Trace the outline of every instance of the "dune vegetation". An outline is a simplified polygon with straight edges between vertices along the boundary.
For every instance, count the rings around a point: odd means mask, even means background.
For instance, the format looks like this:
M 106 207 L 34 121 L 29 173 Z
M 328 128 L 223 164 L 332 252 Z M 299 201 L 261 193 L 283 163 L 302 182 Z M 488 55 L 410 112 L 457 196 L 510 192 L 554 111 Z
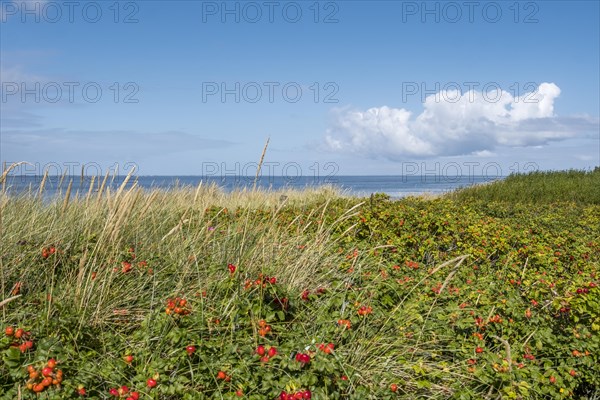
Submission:
M 331 189 L 277 192 L 253 191 L 225 193 L 213 185 L 149 191 L 134 186 L 61 196 L 48 203 L 35 193 L 18 197 L 0 193 L 0 289 L 2 294 L 0 344 L 0 399 L 201 399 L 205 398 L 290 399 L 523 399 L 600 398 L 600 200 L 598 180 L 600 172 L 567 172 L 510 177 L 503 181 L 433 199 L 411 198 L 394 201 L 382 194 L 364 198 L 349 197 Z

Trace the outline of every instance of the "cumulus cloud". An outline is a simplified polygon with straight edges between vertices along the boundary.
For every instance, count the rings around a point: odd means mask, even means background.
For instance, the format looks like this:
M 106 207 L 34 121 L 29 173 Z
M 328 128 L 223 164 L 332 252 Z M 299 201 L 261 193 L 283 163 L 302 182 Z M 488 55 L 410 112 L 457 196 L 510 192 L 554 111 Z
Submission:
M 554 101 L 560 94 L 560 88 L 553 83 L 543 83 L 534 91 L 515 98 L 508 92 L 500 90 L 495 93 L 444 91 L 426 97 L 422 112 L 416 116 L 404 109 L 385 106 L 365 110 L 337 110 L 334 123 L 325 136 L 326 145 L 329 150 L 360 155 L 365 157 L 398 160 L 410 157 L 423 157 L 490 154 L 498 146 L 539 146 L 554 141 L 568 139 L 582 133 L 597 131 L 599 124 L 597 118 L 579 117 L 560 118 L 554 114 Z

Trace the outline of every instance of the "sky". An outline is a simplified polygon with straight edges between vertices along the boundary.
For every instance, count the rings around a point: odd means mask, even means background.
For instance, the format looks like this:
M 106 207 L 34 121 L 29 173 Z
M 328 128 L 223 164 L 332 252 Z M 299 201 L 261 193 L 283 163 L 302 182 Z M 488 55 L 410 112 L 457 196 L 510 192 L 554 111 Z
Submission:
M 25 174 L 80 173 L 83 164 L 86 175 L 134 171 L 139 175 L 254 175 L 266 140 L 270 138 L 262 174 L 292 176 L 439 174 L 504 175 L 532 170 L 587 169 L 600 165 L 600 2 L 594 1 L 200 1 L 0 1 L 0 162 L 28 161 L 20 169 Z

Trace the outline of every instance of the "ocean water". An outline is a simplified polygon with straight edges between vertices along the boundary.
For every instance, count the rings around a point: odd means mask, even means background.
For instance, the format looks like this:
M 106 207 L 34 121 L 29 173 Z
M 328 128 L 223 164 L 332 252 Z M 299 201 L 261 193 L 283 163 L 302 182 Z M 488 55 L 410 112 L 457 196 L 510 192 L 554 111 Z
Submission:
M 303 176 L 293 178 L 278 176 L 262 177 L 257 181 L 257 188 L 275 190 L 286 188 L 300 189 L 327 185 L 337 187 L 349 195 L 360 196 L 369 196 L 374 193 L 385 193 L 394 198 L 400 198 L 412 195 L 427 194 L 443 194 L 459 188 L 488 182 L 504 178 L 502 177 L 476 176 L 449 176 L 428 175 L 424 176 L 336 176 L 325 178 L 318 178 Z M 241 176 L 133 176 L 125 187 L 130 187 L 135 181 L 139 187 L 146 189 L 172 189 L 183 186 L 191 186 L 215 184 L 227 191 L 253 187 L 255 177 Z M 50 176 L 45 183 L 43 197 L 47 199 L 64 194 L 70 181 L 73 182 L 71 195 L 88 193 L 93 177 L 67 176 Z M 11 196 L 29 193 L 38 193 L 42 180 L 42 176 L 31 176 L 9 175 L 5 183 L 5 190 Z M 125 176 L 108 177 L 107 185 L 113 190 L 118 188 L 124 180 Z M 95 177 L 92 190 L 98 190 L 103 177 Z

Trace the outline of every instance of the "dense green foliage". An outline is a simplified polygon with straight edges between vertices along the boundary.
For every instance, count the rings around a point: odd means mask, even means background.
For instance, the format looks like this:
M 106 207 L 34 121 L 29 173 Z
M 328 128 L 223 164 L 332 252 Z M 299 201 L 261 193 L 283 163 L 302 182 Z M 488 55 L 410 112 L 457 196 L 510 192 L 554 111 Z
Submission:
M 454 193 L 453 197 L 462 200 L 508 201 L 515 203 L 553 203 L 561 201 L 589 204 L 600 204 L 600 166 L 591 171 L 572 170 L 566 171 L 554 171 L 550 172 L 538 171 L 525 174 L 513 174 L 500 181 L 496 181 L 486 185 L 480 185 L 460 190 Z
M 284 199 L 275 194 L 234 202 L 194 190 L 146 193 L 135 188 L 121 193 L 42 205 L 38 199 L 0 198 L 0 288 L 4 299 L 20 295 L 2 306 L 0 341 L 0 399 L 77 399 L 83 387 L 87 398 L 119 398 L 109 391 L 125 385 L 142 399 L 279 398 L 281 393 L 311 392 L 312 399 L 517 398 L 596 398 L 600 393 L 600 205 L 579 203 L 523 204 L 505 202 L 407 199 L 395 202 L 380 194 L 369 199 L 339 198 L 330 194 Z M 29 381 L 27 367 L 42 368 L 53 357 L 65 378 L 36 394 L 30 389 L 40 378 Z M 24 328 L 34 346 L 20 349 L 21 341 L 3 333 L 5 327 Z M 261 355 L 261 347 L 278 349 L 272 357 Z M 156 387 L 148 387 L 148 379 L 156 379 Z

